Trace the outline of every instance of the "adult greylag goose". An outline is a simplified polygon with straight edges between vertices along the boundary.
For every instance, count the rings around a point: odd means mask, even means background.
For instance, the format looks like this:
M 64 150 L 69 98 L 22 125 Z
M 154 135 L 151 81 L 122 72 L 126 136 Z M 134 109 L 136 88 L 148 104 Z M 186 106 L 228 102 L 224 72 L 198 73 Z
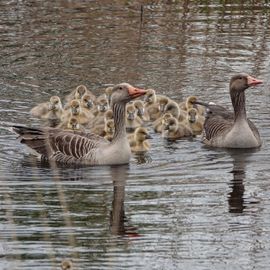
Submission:
M 130 144 L 131 150 L 132 152 L 141 153 L 149 151 L 150 147 L 149 141 L 147 140 L 152 138 L 146 128 L 142 127 L 138 127 L 135 131 L 133 135 L 134 136 L 129 137 Z
M 30 112 L 32 116 L 47 120 L 58 118 L 56 119 L 60 119 L 63 112 L 63 109 L 61 101 L 59 97 L 57 96 L 51 96 L 49 102 L 47 102 L 41 103 L 32 108 Z
M 245 104 L 245 90 L 251 86 L 255 86 L 262 83 L 262 81 L 243 73 L 232 76 L 230 83 L 230 93 L 231 101 L 233 106 L 234 112 L 232 113 L 224 108 L 223 111 L 221 106 L 217 106 L 212 104 L 207 104 L 208 111 L 204 125 L 203 136 L 202 141 L 207 145 L 215 147 L 230 148 L 255 148 L 261 146 L 261 141 L 259 133 L 253 122 L 247 119 Z
M 53 128 L 31 128 L 20 126 L 14 126 L 13 131 L 18 134 L 22 144 L 25 144 L 40 154 L 43 160 L 47 160 L 59 163 L 70 164 L 99 165 L 113 165 L 130 163 L 131 151 L 126 134 L 125 117 L 125 109 L 126 103 L 135 98 L 145 94 L 146 90 L 136 88 L 126 83 L 117 84 L 113 89 L 111 99 L 111 106 L 113 111 L 115 126 L 115 132 L 111 142 L 95 134 L 80 132 L 71 132 Z

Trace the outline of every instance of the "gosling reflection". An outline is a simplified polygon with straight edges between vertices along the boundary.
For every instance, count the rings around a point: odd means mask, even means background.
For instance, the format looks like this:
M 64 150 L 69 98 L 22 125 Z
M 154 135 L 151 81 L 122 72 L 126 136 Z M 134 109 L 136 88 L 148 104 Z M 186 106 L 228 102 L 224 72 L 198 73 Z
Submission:
M 117 167 L 112 167 L 112 171 L 113 193 L 112 209 L 110 213 L 110 230 L 113 235 L 119 235 L 131 237 L 138 237 L 139 235 L 137 231 L 137 227 L 132 226 L 128 225 L 128 220 L 125 215 L 124 205 L 125 195 L 125 188 L 127 176 L 128 166 L 119 166 Z
M 244 183 L 246 176 L 246 172 L 245 174 L 246 168 L 247 160 L 253 153 L 257 151 L 258 150 L 253 150 L 255 149 L 250 150 L 244 149 L 246 150 L 230 150 L 229 152 L 231 156 L 233 159 L 233 170 L 229 173 L 233 173 L 233 178 L 230 183 L 231 190 L 228 194 L 229 212 L 232 213 L 243 213 L 243 212 L 246 207 L 244 200 L 244 196 L 245 188 Z

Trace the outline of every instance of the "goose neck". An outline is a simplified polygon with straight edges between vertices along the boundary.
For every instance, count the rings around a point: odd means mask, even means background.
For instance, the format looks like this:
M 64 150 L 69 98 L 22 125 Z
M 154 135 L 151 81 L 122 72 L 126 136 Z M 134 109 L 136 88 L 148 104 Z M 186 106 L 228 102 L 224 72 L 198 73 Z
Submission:
M 235 122 L 238 120 L 241 120 L 246 119 L 246 115 L 245 100 L 245 92 L 243 91 L 231 91 L 231 99 L 234 110 Z
M 112 141 L 113 142 L 117 141 L 123 138 L 126 138 L 126 134 L 125 113 L 126 115 L 125 103 L 116 103 L 114 104 L 113 105 L 113 114 L 115 126 L 115 130 L 114 135 Z

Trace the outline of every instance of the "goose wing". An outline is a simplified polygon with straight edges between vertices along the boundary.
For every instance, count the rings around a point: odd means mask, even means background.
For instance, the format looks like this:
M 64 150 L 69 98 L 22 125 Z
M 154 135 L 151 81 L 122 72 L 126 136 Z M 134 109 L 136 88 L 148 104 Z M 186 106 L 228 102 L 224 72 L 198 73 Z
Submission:
M 53 160 L 57 162 L 66 163 L 81 163 L 86 157 L 90 159 L 94 159 L 96 150 L 100 145 L 109 143 L 108 141 L 101 137 L 95 134 L 80 132 L 64 131 L 60 129 L 52 128 L 31 128 L 20 126 L 13 126 L 13 131 L 18 134 L 21 141 L 21 143 L 25 144 L 34 150 L 41 155 L 43 159 L 48 160 Z

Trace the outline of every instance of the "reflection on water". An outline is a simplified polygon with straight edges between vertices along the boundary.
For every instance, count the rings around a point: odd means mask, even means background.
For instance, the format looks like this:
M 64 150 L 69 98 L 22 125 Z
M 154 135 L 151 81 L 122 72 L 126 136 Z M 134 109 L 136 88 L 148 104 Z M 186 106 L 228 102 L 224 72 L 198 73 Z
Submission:
M 76 269 L 229 269 L 269 269 L 270 232 L 269 145 L 270 129 L 269 90 L 270 54 L 270 7 L 268 1 L 119 1 L 31 1 L 4 1 L 0 3 L 1 76 L 0 81 L 0 201 L 0 269 L 58 269 L 63 258 L 72 258 Z M 54 95 L 62 97 L 79 84 L 86 84 L 97 96 L 107 85 L 126 81 L 137 86 L 156 89 L 158 93 L 166 94 L 179 101 L 190 95 L 196 95 L 203 101 L 211 101 L 231 107 L 228 89 L 229 78 L 237 71 L 244 71 L 264 80 L 264 85 L 247 91 L 247 114 L 256 123 L 264 141 L 260 150 L 253 152 L 226 151 L 202 146 L 199 137 L 174 142 L 165 140 L 151 130 L 152 139 L 149 153 L 142 155 L 134 155 L 129 166 L 109 167 L 69 167 L 44 165 L 31 156 L 25 146 L 19 144 L 7 128 L 12 124 L 41 125 L 39 121 L 29 116 L 30 108 Z
M 252 150 L 254 149 L 248 149 L 246 150 L 231 150 L 227 152 L 231 155 L 231 156 L 233 160 L 233 168 L 231 172 L 233 176 L 233 178 L 230 183 L 231 190 L 228 195 L 229 211 L 231 213 L 243 213 L 243 212 L 246 207 L 244 196 L 245 188 L 244 184 L 246 175 L 245 170 L 246 172 L 246 167 L 247 159 L 254 153 L 258 151 L 258 149 Z

